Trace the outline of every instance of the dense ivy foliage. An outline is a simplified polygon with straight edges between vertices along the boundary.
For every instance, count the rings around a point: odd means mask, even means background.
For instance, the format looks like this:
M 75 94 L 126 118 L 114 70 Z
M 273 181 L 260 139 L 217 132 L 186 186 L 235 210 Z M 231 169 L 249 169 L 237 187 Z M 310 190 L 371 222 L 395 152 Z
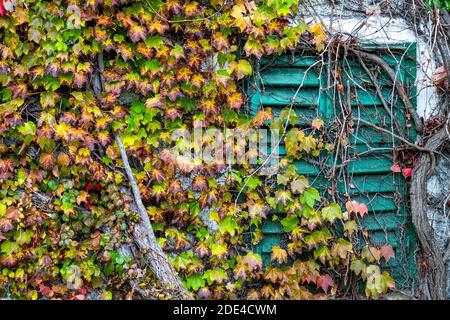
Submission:
M 285 135 L 287 156 L 280 160 L 280 173 L 272 177 L 259 176 L 254 165 L 215 161 L 206 164 L 173 153 L 171 135 L 176 129 L 209 128 L 240 128 L 243 134 L 271 123 L 272 128 L 286 128 L 285 123 L 295 123 L 295 115 L 287 108 L 276 121 L 269 109 L 261 110 L 254 119 L 245 114 L 246 97 L 241 89 L 244 78 L 253 74 L 254 63 L 264 55 L 278 54 L 311 44 L 321 51 L 326 37 L 321 25 L 289 24 L 298 7 L 297 0 L 231 1 L 148 0 L 144 1 L 110 0 L 70 1 L 11 1 L 0 21 L 0 184 L 0 292 L 2 296 L 33 299 L 42 298 L 84 299 L 96 292 L 101 299 L 136 297 L 127 280 L 137 278 L 143 287 L 156 285 L 151 273 L 137 256 L 133 259 L 122 256 L 119 247 L 133 243 L 129 231 L 137 220 L 119 152 L 112 136 L 119 131 L 130 156 L 142 196 L 158 239 L 188 289 L 199 298 L 265 298 L 316 299 L 342 295 L 360 279 L 364 279 L 366 296 L 377 297 L 395 285 L 388 273 L 380 270 L 379 263 L 393 257 L 392 248 L 365 246 L 359 251 L 352 242 L 359 232 L 356 218 L 367 213 L 367 206 L 350 200 L 343 211 L 338 204 L 325 200 L 291 164 L 294 159 L 331 151 L 334 146 L 323 139 L 321 119 L 315 120 L 309 128 L 290 128 Z M 261 258 L 250 249 L 262 239 L 261 225 L 264 218 L 279 219 L 289 238 L 285 247 L 274 247 L 271 258 L 274 264 L 263 270 Z M 175 144 L 182 150 L 194 150 L 215 142 L 210 139 L 188 142 L 181 137 Z M 92 91 L 95 72 L 102 72 L 105 86 L 97 98 Z M 203 212 L 219 227 L 216 232 L 206 226 Z M 100 52 L 103 57 L 104 69 L 97 63 Z
M 443 9 L 450 10 L 450 1 L 448 0 L 427 0 L 426 3 L 426 5 L 428 9 L 434 6 L 435 8 L 439 9 Z

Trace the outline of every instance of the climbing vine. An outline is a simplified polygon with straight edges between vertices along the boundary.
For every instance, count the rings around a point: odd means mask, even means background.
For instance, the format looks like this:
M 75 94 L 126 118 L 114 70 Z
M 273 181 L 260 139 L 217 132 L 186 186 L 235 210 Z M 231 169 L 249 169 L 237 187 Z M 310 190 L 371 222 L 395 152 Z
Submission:
M 368 213 L 367 205 L 351 200 L 339 204 L 323 197 L 293 165 L 293 160 L 332 152 L 334 145 L 324 136 L 322 119 L 316 119 L 306 127 L 296 127 L 297 115 L 288 107 L 276 118 L 269 109 L 261 110 L 252 119 L 245 110 L 249 99 L 243 89 L 261 57 L 306 49 L 320 52 L 325 48 L 326 34 L 321 24 L 291 23 L 299 7 L 297 0 L 225 1 L 144 0 L 68 1 L 0 1 L 0 117 L 0 292 L 1 296 L 25 299 L 53 298 L 76 299 L 101 298 L 171 298 L 171 291 L 161 287 L 136 245 L 133 231 L 140 220 L 130 191 L 122 157 L 114 136 L 119 135 L 127 151 L 138 187 L 158 242 L 186 287 L 196 298 L 315 299 L 343 296 L 362 279 L 367 297 L 377 298 L 395 285 L 391 276 L 379 264 L 393 258 L 392 247 L 356 246 L 353 241 L 361 231 L 355 219 Z M 226 140 L 227 130 L 239 128 L 242 135 L 264 127 L 281 129 L 287 152 L 279 161 L 279 173 L 268 177 L 257 174 L 262 163 L 214 161 L 207 163 L 182 156 L 182 152 L 201 149 Z M 272 247 L 271 266 L 263 267 L 262 258 L 251 250 L 262 238 L 263 219 L 279 220 L 288 238 L 285 245 Z M 171 137 L 177 129 L 190 130 L 201 127 L 223 129 L 222 136 L 216 139 L 206 136 L 199 141 Z

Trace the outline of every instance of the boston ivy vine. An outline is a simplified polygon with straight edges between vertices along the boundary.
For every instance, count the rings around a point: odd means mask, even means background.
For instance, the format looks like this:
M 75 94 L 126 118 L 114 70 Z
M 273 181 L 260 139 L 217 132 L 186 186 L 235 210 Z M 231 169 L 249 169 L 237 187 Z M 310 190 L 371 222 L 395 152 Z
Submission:
M 134 245 L 130 230 L 138 220 L 114 135 L 119 132 L 129 155 L 144 203 L 161 247 L 166 251 L 185 286 L 198 298 L 315 299 L 344 296 L 347 288 L 363 280 L 367 297 L 378 297 L 394 286 L 392 277 L 378 266 L 393 257 L 393 248 L 366 246 L 359 251 L 353 241 L 360 232 L 355 217 L 367 214 L 366 205 L 349 200 L 343 210 L 339 205 L 321 197 L 305 177 L 297 172 L 291 161 L 307 155 L 313 156 L 332 151 L 332 144 L 324 139 L 321 120 L 317 119 L 307 128 L 284 126 L 295 121 L 293 111 L 288 108 L 275 120 L 270 109 L 262 110 L 252 119 L 245 113 L 246 96 L 242 90 L 243 81 L 255 71 L 254 62 L 266 55 L 276 55 L 305 46 L 322 51 L 326 37 L 322 26 L 290 23 L 299 6 L 297 0 L 223 1 L 148 0 L 144 1 L 111 0 L 0 1 L 0 99 L 0 242 L 0 295 L 23 299 L 54 298 L 75 299 L 98 298 L 136 298 L 140 295 L 129 283 L 138 280 L 140 287 L 158 288 L 155 278 L 136 252 L 133 257 L 124 255 L 120 248 Z M 266 126 L 285 129 L 286 156 L 279 161 L 280 171 L 275 177 L 261 177 L 249 163 L 201 162 L 176 156 L 171 149 L 193 150 L 213 144 L 211 139 L 187 142 L 181 138 L 175 142 L 170 138 L 175 130 L 198 128 L 239 128 L 242 132 Z M 280 221 L 289 238 L 285 247 L 274 247 L 271 256 L 273 265 L 263 269 L 261 257 L 251 251 L 251 245 L 260 242 L 262 220 L 268 218 Z M 98 98 L 92 93 L 98 71 L 104 80 L 103 92 Z M 171 298 L 167 291 L 154 289 L 153 294 L 159 298 Z M 99 70 L 98 56 L 101 52 L 104 66 Z M 208 227 L 207 222 L 217 224 L 217 229 Z

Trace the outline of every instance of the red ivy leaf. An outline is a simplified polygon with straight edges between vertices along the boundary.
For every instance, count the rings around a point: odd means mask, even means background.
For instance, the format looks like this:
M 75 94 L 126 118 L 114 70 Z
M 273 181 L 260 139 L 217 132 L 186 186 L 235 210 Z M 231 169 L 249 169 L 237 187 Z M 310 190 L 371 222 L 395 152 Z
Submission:
M 399 164 L 397 163 L 399 162 L 395 162 L 390 168 L 391 171 L 395 173 L 399 173 L 401 172 L 401 168 Z
M 391 258 L 395 257 L 395 254 L 393 248 L 390 246 L 385 245 L 387 246 L 382 246 L 380 249 L 381 254 L 384 258 L 387 263 Z
M 402 172 L 403 177 L 406 179 L 409 177 L 411 177 L 412 173 L 412 168 L 403 168 L 401 172 Z
M 4 15 L 6 10 L 5 9 L 3 2 L 3 0 L 0 0 L 0 16 L 3 16 Z
M 334 285 L 333 279 L 328 275 L 321 275 L 317 280 L 317 288 L 323 288 L 321 289 L 325 292 L 327 292 L 329 287 Z
M 354 213 L 358 214 L 362 217 L 366 214 L 368 213 L 368 209 L 366 205 L 362 203 L 358 203 L 357 201 L 347 201 L 346 205 L 345 203 L 346 208 L 349 213 Z

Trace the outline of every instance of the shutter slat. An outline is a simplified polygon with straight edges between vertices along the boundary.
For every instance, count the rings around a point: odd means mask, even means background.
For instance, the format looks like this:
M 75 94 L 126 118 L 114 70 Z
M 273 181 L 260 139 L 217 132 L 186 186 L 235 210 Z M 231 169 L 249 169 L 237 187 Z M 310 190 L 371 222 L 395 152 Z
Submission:
M 306 57 L 299 55 L 281 55 L 283 56 L 271 57 L 263 57 L 260 62 L 260 65 L 263 69 L 262 71 L 269 66 L 274 67 L 278 66 L 287 67 L 310 67 L 318 61 L 317 57 Z
M 319 93 L 317 89 L 306 89 L 299 90 L 297 94 L 295 88 L 290 88 L 284 87 L 280 88 L 266 87 L 263 92 L 256 92 L 252 98 L 252 104 L 258 106 L 284 106 L 282 107 L 290 106 L 293 102 L 295 106 L 309 106 L 318 105 L 319 97 Z
M 262 84 L 266 86 L 279 86 L 292 87 L 290 86 L 299 87 L 301 84 L 303 88 L 309 87 L 320 87 L 320 82 L 318 74 L 312 69 L 296 68 L 277 68 L 275 69 L 271 69 L 261 75 Z
M 359 219 L 360 224 L 361 222 L 362 227 L 368 229 L 369 231 L 373 231 L 395 230 L 399 228 L 404 224 L 405 218 L 403 215 L 398 215 L 394 212 L 387 212 L 389 213 L 370 214 L 363 217 Z
M 392 158 L 384 156 L 384 157 L 379 156 L 370 157 L 360 158 L 349 162 L 347 167 L 349 172 L 356 174 L 367 174 L 378 173 L 389 172 L 393 162 Z
M 398 188 L 398 184 L 395 180 L 394 174 L 374 175 L 370 175 L 357 175 L 351 176 L 348 180 L 348 188 L 349 189 L 345 190 L 343 181 L 339 183 L 339 191 L 342 192 L 346 191 L 350 194 L 367 193 L 391 192 L 395 192 Z
M 355 196 L 352 198 L 358 202 L 366 204 L 367 208 L 368 208 L 369 212 L 386 212 L 397 211 L 398 207 L 393 198 L 393 194 L 370 194 L 366 195 L 361 195 Z
M 282 234 L 283 232 L 282 225 L 277 221 L 273 221 L 269 219 L 265 219 L 262 225 L 262 230 L 264 234 Z

